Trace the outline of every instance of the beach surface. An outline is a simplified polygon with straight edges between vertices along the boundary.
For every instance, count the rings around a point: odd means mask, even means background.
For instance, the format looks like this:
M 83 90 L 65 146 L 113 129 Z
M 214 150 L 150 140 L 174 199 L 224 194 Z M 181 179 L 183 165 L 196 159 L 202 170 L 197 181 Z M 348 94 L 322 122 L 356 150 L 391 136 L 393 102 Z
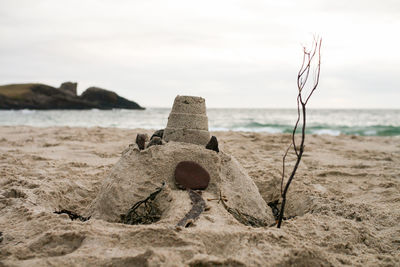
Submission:
M 83 215 L 99 192 L 101 185 L 128 146 L 134 143 L 137 132 L 151 135 L 153 131 L 140 129 L 51 127 L 39 128 L 24 126 L 1 126 L 0 134 L 0 266 L 343 266 L 400 266 L 400 137 L 378 137 L 307 135 L 305 154 L 288 195 L 287 218 L 280 229 L 273 227 L 254 228 L 237 222 L 225 226 L 217 223 L 208 229 L 196 227 L 196 221 L 192 227 L 178 229 L 172 224 L 128 225 L 93 219 L 83 222 L 77 220 L 71 221 L 67 214 L 54 214 L 63 208 Z M 219 140 L 220 150 L 235 157 L 258 187 L 262 197 L 267 203 L 279 198 L 283 154 L 290 141 L 290 135 L 244 132 L 212 132 Z M 212 222 L 213 218 L 206 210 L 201 216 Z M 293 162 L 294 157 L 290 156 L 287 162 Z M 287 172 L 291 169 L 288 163 Z

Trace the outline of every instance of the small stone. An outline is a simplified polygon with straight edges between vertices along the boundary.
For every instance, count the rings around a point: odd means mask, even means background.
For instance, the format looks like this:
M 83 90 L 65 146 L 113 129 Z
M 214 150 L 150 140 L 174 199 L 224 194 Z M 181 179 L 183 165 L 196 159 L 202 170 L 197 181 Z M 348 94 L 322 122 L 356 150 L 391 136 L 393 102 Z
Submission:
M 137 146 L 138 144 L 139 150 L 143 150 L 145 147 L 145 143 L 148 139 L 148 138 L 147 134 L 137 134 L 136 141 Z
M 159 129 L 161 130 L 156 130 L 158 131 L 154 132 L 150 139 L 151 140 L 153 140 L 154 137 L 160 137 L 158 138 L 162 139 L 164 134 L 164 129 Z
M 212 136 L 209 142 L 206 146 L 206 149 L 212 150 L 218 153 L 219 151 L 217 138 L 214 136 Z
M 154 145 L 162 145 L 162 141 L 160 137 L 156 136 L 154 137 L 152 137 L 152 138 L 148 144 L 146 148 L 148 148 Z
M 279 198 L 278 200 L 272 201 L 267 204 L 272 210 L 273 215 L 276 221 L 277 220 L 279 219 L 279 214 L 280 212 L 278 206 L 279 202 Z
M 191 161 L 181 161 L 177 166 L 175 170 L 175 182 L 179 188 L 186 189 L 199 190 L 203 190 L 207 188 L 210 180 L 210 175 L 203 167 L 196 163 Z

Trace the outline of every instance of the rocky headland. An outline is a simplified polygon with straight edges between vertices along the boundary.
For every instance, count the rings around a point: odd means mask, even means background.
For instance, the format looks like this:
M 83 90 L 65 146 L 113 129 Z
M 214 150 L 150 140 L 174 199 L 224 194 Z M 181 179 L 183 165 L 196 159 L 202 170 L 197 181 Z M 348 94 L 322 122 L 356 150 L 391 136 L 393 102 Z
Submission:
M 17 84 L 6 85 L 0 86 L 0 109 L 39 109 L 43 110 L 54 109 L 91 109 L 95 108 L 100 109 L 111 109 L 115 108 L 132 109 L 145 109 L 135 102 L 124 98 L 115 93 L 115 92 L 95 87 L 91 87 L 84 91 L 81 95 L 77 95 L 77 83 L 65 82 L 58 88 L 39 83 Z

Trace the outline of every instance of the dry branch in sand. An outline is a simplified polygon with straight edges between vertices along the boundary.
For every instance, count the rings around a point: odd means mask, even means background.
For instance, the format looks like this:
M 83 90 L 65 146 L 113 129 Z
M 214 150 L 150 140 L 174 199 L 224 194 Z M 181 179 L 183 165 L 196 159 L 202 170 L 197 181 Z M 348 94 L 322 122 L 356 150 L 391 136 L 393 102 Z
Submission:
M 286 195 L 290 185 L 295 175 L 303 155 L 304 151 L 306 120 L 306 106 L 310 98 L 316 89 L 319 83 L 321 58 L 320 53 L 322 38 L 314 38 L 311 50 L 307 50 L 307 48 L 303 46 L 303 59 L 301 67 L 298 73 L 297 80 L 298 93 L 297 100 L 297 120 L 293 129 L 291 143 L 286 150 L 283 159 L 281 187 L 281 195 L 282 201 L 277 223 L 277 227 L 280 228 L 283 220 L 286 201 Z M 291 148 L 296 156 L 296 161 L 284 188 L 286 158 Z M 295 136 L 298 128 L 300 120 L 302 120 L 301 129 L 301 139 L 299 147 L 296 144 Z M 313 79 L 313 83 L 307 93 L 305 88 L 308 83 L 310 75 L 310 71 L 314 74 Z M 315 61 L 317 62 L 315 70 L 311 71 L 311 69 Z
M 157 195 L 163 190 L 165 186 L 165 182 L 163 182 L 161 187 L 157 188 L 156 191 L 152 192 L 146 199 L 136 202 L 129 210 L 126 214 L 121 214 L 121 222 L 125 224 L 135 225 L 140 224 L 150 224 L 155 222 L 159 220 L 161 216 L 160 217 L 160 212 L 157 206 L 154 202 Z

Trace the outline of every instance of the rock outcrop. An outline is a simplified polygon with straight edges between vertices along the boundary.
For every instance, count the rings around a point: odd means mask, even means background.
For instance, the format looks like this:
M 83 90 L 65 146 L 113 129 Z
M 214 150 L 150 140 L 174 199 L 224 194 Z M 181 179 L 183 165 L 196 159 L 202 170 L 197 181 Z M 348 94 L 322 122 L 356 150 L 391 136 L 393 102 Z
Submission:
M 126 99 L 119 96 L 114 92 L 98 88 L 89 88 L 80 96 L 77 95 L 77 83 L 68 82 L 64 83 L 58 88 L 42 84 L 16 84 L 0 86 L 0 109 L 39 109 L 43 110 L 54 109 L 93 109 L 91 108 L 104 109 L 120 108 L 129 109 L 145 109 L 135 102 Z
M 81 99 L 100 106 L 105 109 L 119 108 L 130 109 L 143 109 L 137 103 L 128 100 L 118 95 L 114 92 L 110 91 L 100 88 L 95 87 L 91 87 L 84 91 L 80 97 Z

